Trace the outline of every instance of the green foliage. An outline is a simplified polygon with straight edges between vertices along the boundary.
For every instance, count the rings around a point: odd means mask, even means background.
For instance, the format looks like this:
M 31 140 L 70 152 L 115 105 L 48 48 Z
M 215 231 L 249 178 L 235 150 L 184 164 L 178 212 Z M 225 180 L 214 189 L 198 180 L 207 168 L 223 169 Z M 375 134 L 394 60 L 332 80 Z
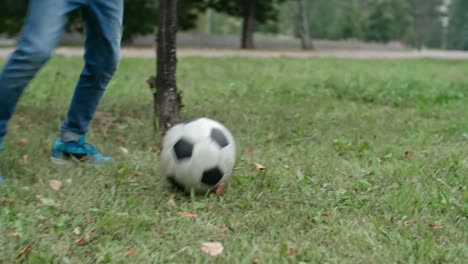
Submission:
M 411 11 L 409 3 L 405 0 L 380 0 L 369 3 L 369 14 L 366 20 L 364 38 L 369 41 L 386 42 L 393 40 L 403 40 L 408 31 L 408 29 L 411 25 Z
M 123 25 L 123 41 L 128 42 L 135 36 L 139 34 L 146 34 L 154 32 L 157 21 L 157 16 L 158 0 L 125 0 L 124 5 L 125 13 Z M 3 0 L 0 12 L 0 33 L 6 33 L 12 37 L 18 34 L 24 22 L 28 4 L 28 0 Z M 196 24 L 197 17 L 201 11 L 203 11 L 206 5 L 203 0 L 178 0 L 178 19 L 179 27 L 183 30 L 193 28 Z M 80 18 L 79 9 L 70 15 L 67 27 L 68 31 L 82 31 L 82 24 Z
M 255 17 L 256 21 L 262 24 L 269 22 L 278 20 L 278 15 L 280 4 L 286 0 L 256 0 L 256 10 Z M 251 0 L 207 0 L 208 6 L 213 9 L 219 12 L 225 13 L 229 15 L 239 17 L 244 17 L 246 2 Z
M 449 44 L 451 48 L 462 49 L 468 50 L 468 1 L 464 0 L 453 0 L 450 8 L 449 25 Z
M 20 31 L 25 19 L 27 11 L 27 6 L 28 0 L 2 0 L 0 11 L 0 33 L 5 33 L 10 36 L 16 35 Z

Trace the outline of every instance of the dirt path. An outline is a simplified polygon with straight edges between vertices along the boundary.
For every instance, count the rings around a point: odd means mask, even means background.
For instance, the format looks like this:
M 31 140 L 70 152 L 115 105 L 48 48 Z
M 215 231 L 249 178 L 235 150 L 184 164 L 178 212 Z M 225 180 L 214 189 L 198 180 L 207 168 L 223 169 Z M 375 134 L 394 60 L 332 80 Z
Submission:
M 247 56 L 245 57 L 283 57 L 306 58 L 328 57 L 343 58 L 368 59 L 413 59 L 422 58 L 445 59 L 468 60 L 468 52 L 454 51 L 380 51 L 358 50 L 322 50 L 309 52 L 295 51 L 248 51 L 220 49 L 178 49 L 178 55 L 182 57 L 187 56 L 218 57 Z M 147 48 L 122 48 L 122 57 L 127 57 L 148 58 L 155 57 L 155 53 L 153 49 Z M 82 48 L 77 48 L 61 47 L 56 50 L 56 53 L 64 56 L 82 56 L 83 52 Z M 13 50 L 12 48 L 0 48 L 0 58 L 7 58 Z

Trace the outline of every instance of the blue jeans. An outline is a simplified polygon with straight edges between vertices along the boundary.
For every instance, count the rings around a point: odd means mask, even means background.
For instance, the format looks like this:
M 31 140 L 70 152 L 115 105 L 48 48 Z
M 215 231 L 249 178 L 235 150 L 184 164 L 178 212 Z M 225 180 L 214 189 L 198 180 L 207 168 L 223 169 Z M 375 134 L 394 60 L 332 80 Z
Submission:
M 85 65 L 76 87 L 67 118 L 61 127 L 61 131 L 68 131 L 73 134 L 82 135 L 88 131 L 90 122 L 98 106 L 107 85 L 117 68 L 120 56 L 120 47 L 122 32 L 123 6 L 123 0 L 30 0 L 27 18 L 16 49 L 5 66 L 0 76 L 0 138 L 7 134 L 7 124 L 14 112 L 18 101 L 25 88 L 37 72 L 51 56 L 54 50 L 59 43 L 66 26 L 68 13 L 76 9 L 80 9 L 84 24 L 85 44 Z

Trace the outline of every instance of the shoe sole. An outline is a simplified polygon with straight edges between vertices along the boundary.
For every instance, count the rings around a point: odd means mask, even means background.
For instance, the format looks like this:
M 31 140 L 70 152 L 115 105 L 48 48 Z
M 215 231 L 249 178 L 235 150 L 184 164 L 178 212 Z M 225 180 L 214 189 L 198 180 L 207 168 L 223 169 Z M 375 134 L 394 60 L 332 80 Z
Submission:
M 64 165 L 69 164 L 74 162 L 72 161 L 67 160 L 51 157 L 51 160 L 53 164 L 58 165 Z
M 110 164 L 113 162 L 103 163 L 97 163 L 78 161 L 80 160 L 74 159 L 66 160 L 58 158 L 51 157 L 51 162 L 56 165 L 61 165 L 61 166 L 69 164 L 83 164 L 93 166 L 100 166 L 108 164 Z

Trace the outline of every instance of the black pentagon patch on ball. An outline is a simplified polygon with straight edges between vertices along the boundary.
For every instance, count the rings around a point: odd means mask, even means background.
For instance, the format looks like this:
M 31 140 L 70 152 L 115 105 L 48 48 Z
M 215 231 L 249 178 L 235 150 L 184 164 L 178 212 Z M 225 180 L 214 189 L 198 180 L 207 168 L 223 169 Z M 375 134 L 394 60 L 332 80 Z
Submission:
M 212 169 L 205 171 L 202 176 L 201 182 L 207 185 L 212 186 L 213 186 L 219 183 L 223 176 L 223 172 L 218 168 L 212 168 Z
M 193 150 L 194 146 L 192 143 L 182 138 L 174 145 L 174 152 L 178 160 L 186 159 L 191 157 L 192 155 Z
M 211 130 L 211 136 L 212 140 L 218 144 L 221 148 L 223 148 L 229 145 L 229 143 L 226 137 L 222 131 L 222 130 L 215 128 Z

